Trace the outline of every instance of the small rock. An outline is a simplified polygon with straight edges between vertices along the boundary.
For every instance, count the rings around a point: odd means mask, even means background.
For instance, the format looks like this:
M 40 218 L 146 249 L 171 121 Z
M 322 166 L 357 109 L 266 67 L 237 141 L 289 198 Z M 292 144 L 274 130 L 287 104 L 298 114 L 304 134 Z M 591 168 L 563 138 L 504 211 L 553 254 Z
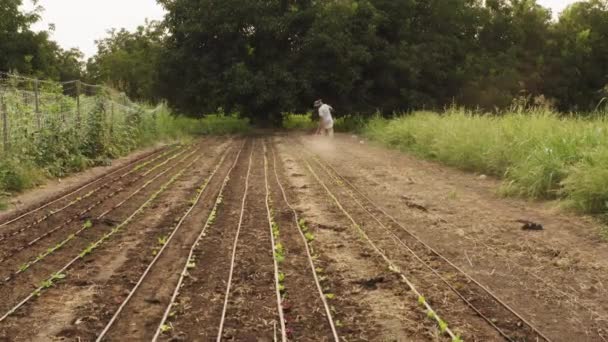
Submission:
M 488 177 L 484 174 L 481 175 L 477 178 L 481 180 L 486 180 L 487 178 Z

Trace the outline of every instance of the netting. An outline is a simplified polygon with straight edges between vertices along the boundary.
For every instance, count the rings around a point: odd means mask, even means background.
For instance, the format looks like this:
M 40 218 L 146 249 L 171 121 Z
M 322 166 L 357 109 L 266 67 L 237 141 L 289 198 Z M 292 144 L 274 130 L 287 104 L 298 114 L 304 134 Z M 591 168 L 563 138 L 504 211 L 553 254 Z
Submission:
M 104 86 L 92 85 L 79 81 L 73 81 L 60 83 L 34 79 L 17 75 L 0 72 L 0 154 L 18 153 L 29 145 L 40 143 L 41 137 L 48 136 L 70 140 L 84 145 L 93 137 L 99 139 L 130 140 L 136 130 L 154 131 L 156 123 L 154 110 L 149 110 L 131 101 L 125 94 Z

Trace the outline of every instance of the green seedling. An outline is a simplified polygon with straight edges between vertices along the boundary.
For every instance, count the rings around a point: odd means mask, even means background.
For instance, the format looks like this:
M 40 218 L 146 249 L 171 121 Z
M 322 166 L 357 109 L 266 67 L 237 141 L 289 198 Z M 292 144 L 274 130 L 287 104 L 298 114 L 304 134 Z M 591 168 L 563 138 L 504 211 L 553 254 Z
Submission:
M 462 338 L 458 335 L 452 339 L 452 342 L 463 342 Z
M 434 311 L 430 310 L 428 310 L 427 315 L 427 317 L 431 319 L 435 319 L 436 317 L 436 315 Z
M 285 274 L 283 272 L 279 272 L 279 274 L 278 278 L 279 282 L 283 282 L 285 279 Z
M 445 333 L 448 327 L 448 324 L 444 321 L 440 319 L 439 322 L 438 322 L 441 333 Z
M 313 234 L 309 232 L 308 231 L 305 235 L 306 240 L 310 243 L 311 242 L 313 242 L 315 238 L 314 234 Z
M 285 251 L 283 246 L 281 243 L 277 243 L 275 247 L 275 258 L 278 263 L 282 263 L 285 259 Z
M 170 325 L 164 324 L 163 324 L 160 329 L 162 333 L 165 333 L 172 330 L 172 327 Z
M 83 228 L 87 229 L 92 227 L 93 226 L 92 221 L 88 220 L 83 224 Z
M 285 288 L 286 289 L 284 285 L 283 284 L 279 284 L 279 290 L 281 293 L 285 292 Z
M 323 273 L 324 271 L 324 269 L 320 267 L 316 267 L 318 268 L 315 268 L 315 271 L 318 273 Z
M 418 298 L 418 302 L 420 305 L 424 305 L 426 302 L 426 300 L 424 296 L 419 296 Z
M 195 261 L 191 259 L 191 261 L 190 259 L 187 265 L 187 269 L 191 269 L 196 267 L 196 265 Z
M 325 297 L 330 300 L 335 299 L 335 294 L 331 293 L 327 293 L 326 295 L 325 293 Z
M 168 240 L 168 236 L 162 236 L 164 237 L 159 237 L 158 239 L 158 243 L 160 246 L 164 246 L 167 242 Z
M 308 230 L 308 228 L 305 220 L 303 219 L 301 219 L 298 221 L 299 227 L 301 230 L 301 231 L 306 233 Z

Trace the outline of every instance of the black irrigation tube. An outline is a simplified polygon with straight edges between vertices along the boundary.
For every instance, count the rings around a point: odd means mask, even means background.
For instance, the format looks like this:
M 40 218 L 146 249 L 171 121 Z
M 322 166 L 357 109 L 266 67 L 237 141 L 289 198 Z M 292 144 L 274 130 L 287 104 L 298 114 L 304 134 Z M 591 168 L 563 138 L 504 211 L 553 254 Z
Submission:
M 104 242 L 121 230 L 133 220 L 137 215 L 141 213 L 162 193 L 178 179 L 188 169 L 201 157 L 199 156 L 185 166 L 176 174 L 159 188 L 153 195 L 120 224 L 114 228 L 100 239 L 91 244 L 59 270 L 51 275 L 51 276 L 21 301 L 10 309 L 0 317 L 0 323 L 16 312 L 20 308 L 27 303 L 33 298 L 41 295 L 43 290 L 53 285 L 55 280 L 61 279 L 66 276 L 62 273 L 78 261 L 82 259 L 100 246 Z
M 69 224 L 92 210 L 103 202 L 113 197 L 124 190 L 128 186 L 129 186 L 148 175 L 155 170 L 167 164 L 167 163 L 185 153 L 186 151 L 184 150 L 168 158 L 161 163 L 155 166 L 143 173 L 139 175 L 111 193 L 99 199 L 99 200 L 83 210 L 79 212 L 62 223 L 45 232 L 41 235 L 32 240 L 25 245 L 23 245 L 17 248 L 11 253 L 0 259 L 0 263 L 4 262 L 7 259 L 20 252 L 26 248 L 34 245 L 43 239 L 49 236 L 55 232 L 63 228 Z M 7 237 L 12 237 L 25 230 L 24 228 L 16 232 Z M 159 158 L 155 158 L 152 162 L 157 160 Z M 161 157 L 165 155 L 164 153 Z
M 532 324 L 491 291 L 467 273 L 429 245 L 423 241 L 416 235 L 405 227 L 372 200 L 353 184 L 344 177 L 329 163 L 324 161 L 317 155 L 313 154 L 317 162 L 321 165 L 321 163 L 327 166 L 339 178 L 355 192 L 362 197 L 373 207 L 402 229 L 406 233 L 422 245 L 433 254 L 440 258 L 455 270 L 465 276 L 468 280 L 472 282 L 480 288 L 494 300 L 529 327 L 533 332 L 546 341 L 550 342 L 551 340 Z M 512 340 L 489 319 L 480 313 L 478 309 L 473 306 L 469 301 L 465 299 L 468 305 L 472 307 L 483 319 L 490 322 L 492 327 L 494 327 L 501 335 L 509 340 Z M 460 298 L 465 298 L 456 290 L 451 285 L 450 287 Z M 428 265 L 427 266 L 432 268 L 432 266 Z
M 235 160 L 224 179 L 213 207 L 200 233 L 191 247 L 188 257 L 180 275 L 180 277 L 173 292 L 171 299 L 164 312 L 161 320 L 157 327 L 155 334 L 152 339 L 152 342 L 156 342 L 162 333 L 163 332 L 163 328 L 171 312 L 171 310 L 178 296 L 184 280 L 189 273 L 190 265 L 193 261 L 195 251 L 203 237 L 205 236 L 207 230 L 214 222 L 216 218 L 216 214 L 220 204 L 222 203 L 224 190 L 230 179 L 232 172 L 236 166 L 245 145 L 244 143 L 240 148 Z
M 18 221 L 45 208 L 73 195 L 86 188 L 92 185 L 130 168 L 132 169 L 116 178 L 108 180 L 108 181 L 87 193 L 85 196 L 78 198 L 72 201 L 65 206 L 56 210 L 54 210 L 24 227 L 16 231 L 0 237 L 0 242 L 1 242 L 22 232 L 46 220 L 56 214 L 81 201 L 81 200 L 90 196 L 103 188 L 108 187 L 108 185 L 121 179 L 136 171 L 139 166 L 132 168 L 135 165 L 143 160 L 156 155 L 156 157 L 139 165 L 144 166 L 154 161 L 171 152 L 165 149 L 161 149 L 146 156 L 141 157 L 126 165 L 112 172 L 100 176 L 93 180 L 82 185 L 76 189 L 65 194 L 34 209 L 28 211 L 20 215 L 1 224 L 0 223 L 0 228 Z
M 166 241 L 153 259 L 149 264 L 146 269 L 137 282 L 132 288 L 127 296 L 115 312 L 110 320 L 98 336 L 96 340 L 98 342 L 102 341 L 113 325 L 117 321 L 120 314 L 142 284 L 152 268 L 160 258 L 166 248 L 180 229 L 185 221 L 190 215 L 199 202 L 212 179 L 213 179 L 222 165 L 230 149 L 227 149 L 215 167 L 211 175 L 205 179 L 202 185 L 197 190 L 197 195 L 190 207 L 181 218 Z M 236 163 L 242 150 L 242 146 L 234 160 L 233 167 Z M 186 266 L 189 262 L 189 258 L 186 262 Z M 196 244 L 196 240 L 195 243 L 192 247 Z
M 47 257 L 66 244 L 80 235 L 84 231 L 92 227 L 85 223 L 79 230 L 69 235 L 67 238 L 55 245 L 44 253 L 24 265 L 20 267 L 20 269 L 1 281 L 5 283 L 11 281 L 16 276 L 24 272 L 32 266 Z M 153 177 L 132 193 L 122 201 L 98 216 L 96 220 L 101 220 L 112 211 L 120 207 L 125 203 L 147 187 L 156 180 L 170 171 L 189 157 L 196 153 L 196 149 L 184 157 L 172 166 Z
M 307 257 L 315 283 L 317 289 L 325 310 L 325 314 L 333 334 L 334 341 L 339 342 L 340 340 L 331 312 L 331 310 L 324 293 L 318 277 L 308 242 L 304 234 L 300 228 L 300 219 L 298 213 L 288 200 L 286 192 L 280 180 L 277 169 L 277 164 L 275 151 L 273 145 L 272 149 L 273 163 L 273 168 L 276 180 L 282 195 L 284 201 L 287 206 L 292 212 L 294 220 L 295 226 L 300 235 L 305 248 Z

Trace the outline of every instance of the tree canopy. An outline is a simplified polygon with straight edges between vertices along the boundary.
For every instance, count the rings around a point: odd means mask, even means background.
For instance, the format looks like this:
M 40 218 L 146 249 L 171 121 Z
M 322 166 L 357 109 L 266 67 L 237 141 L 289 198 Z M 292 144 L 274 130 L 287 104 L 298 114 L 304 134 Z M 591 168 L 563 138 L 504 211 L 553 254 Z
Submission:
M 86 77 L 92 82 L 107 83 L 138 99 L 156 101 L 164 99 L 185 115 L 199 116 L 218 111 L 236 111 L 255 120 L 277 122 L 283 112 L 309 110 L 315 99 L 322 98 L 343 113 L 388 113 L 422 109 L 439 109 L 453 104 L 495 110 L 523 102 L 552 104 L 561 111 L 592 111 L 608 94 L 608 0 L 587 0 L 574 3 L 557 17 L 533 0 L 223 0 L 157 0 L 167 11 L 164 21 L 147 23 L 134 31 L 112 30 L 107 37 L 98 41 L 98 54 L 87 62 Z M 13 70 L 60 79 L 74 77 L 83 71 L 80 52 L 74 50 L 64 51 L 48 38 L 48 32 L 33 33 L 28 27 L 39 19 L 39 12 L 23 13 L 18 10 L 22 0 L 6 0 L 0 8 L 0 17 L 11 19 L 0 22 L 0 70 Z
M 31 25 L 37 22 L 40 18 L 41 8 L 37 6 L 34 11 L 26 12 L 21 9 L 23 0 L 3 0 L 0 4 L 0 71 L 14 71 L 24 74 L 48 78 L 61 81 L 77 79 L 82 76 L 82 53 L 76 49 L 67 50 L 61 49 L 57 43 L 49 39 L 49 31 L 35 32 L 31 30 Z M 35 6 L 38 1 L 33 1 Z

